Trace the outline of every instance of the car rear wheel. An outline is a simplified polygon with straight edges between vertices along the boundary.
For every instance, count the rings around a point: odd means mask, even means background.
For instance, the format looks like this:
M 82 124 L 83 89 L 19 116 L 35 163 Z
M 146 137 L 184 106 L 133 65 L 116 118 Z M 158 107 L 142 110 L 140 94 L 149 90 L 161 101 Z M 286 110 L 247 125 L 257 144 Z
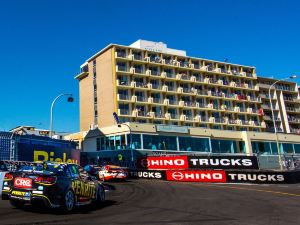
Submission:
M 98 186 L 97 195 L 97 197 L 96 202 L 99 203 L 103 203 L 105 200 L 105 191 L 103 186 Z
M 16 200 L 10 199 L 10 203 L 13 207 L 18 208 L 22 208 L 24 205 L 24 203 L 20 201 Z
M 65 194 L 64 198 L 63 199 L 62 207 L 65 212 L 70 212 L 74 209 L 75 205 L 75 198 L 74 193 L 70 190 L 68 190 Z

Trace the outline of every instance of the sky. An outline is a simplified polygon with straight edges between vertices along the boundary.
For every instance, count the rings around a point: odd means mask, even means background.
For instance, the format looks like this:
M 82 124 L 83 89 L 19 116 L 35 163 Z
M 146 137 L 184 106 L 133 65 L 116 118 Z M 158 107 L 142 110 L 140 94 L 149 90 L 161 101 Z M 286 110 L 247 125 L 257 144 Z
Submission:
M 53 126 L 55 131 L 64 132 L 75 132 L 79 130 L 79 97 L 78 82 L 73 78 L 79 71 L 79 67 L 87 59 L 110 43 L 128 45 L 139 39 L 164 42 L 171 48 L 186 50 L 188 56 L 212 59 L 222 61 L 227 58 L 229 62 L 256 67 L 258 75 L 280 79 L 295 74 L 300 76 L 300 1 L 294 0 L 255 0 L 251 1 L 223 0 L 208 1 L 198 0 L 150 0 L 109 0 L 105 1 L 97 0 L 0 0 L 0 130 L 8 130 L 20 125 L 28 125 L 49 130 L 50 110 L 51 103 L 55 97 L 61 93 L 72 93 L 75 99 L 74 103 L 68 103 L 66 98 L 62 98 L 55 104 Z M 296 78 L 296 82 L 300 83 L 300 79 Z

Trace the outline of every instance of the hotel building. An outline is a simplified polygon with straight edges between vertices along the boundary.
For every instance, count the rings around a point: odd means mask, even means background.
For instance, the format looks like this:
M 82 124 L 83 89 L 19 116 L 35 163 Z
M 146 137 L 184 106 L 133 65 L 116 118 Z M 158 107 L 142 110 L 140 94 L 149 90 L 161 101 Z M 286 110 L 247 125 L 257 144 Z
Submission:
M 254 147 L 252 141 L 258 132 L 274 131 L 268 91 L 270 87 L 276 80 L 257 76 L 255 67 L 235 64 L 187 56 L 185 51 L 167 48 L 167 45 L 161 42 L 139 40 L 128 46 L 110 44 L 87 60 L 80 68 L 80 72 L 75 78 L 79 81 L 80 101 L 80 128 L 82 132 L 98 128 L 105 137 L 94 143 L 102 150 L 107 148 L 107 142 L 110 142 L 110 146 L 116 145 L 116 138 L 115 133 L 126 132 L 126 127 L 122 129 L 110 129 L 115 123 L 112 113 L 117 113 L 122 123 L 126 123 L 130 128 L 140 134 L 144 131 L 160 136 L 164 133 L 168 135 L 177 135 L 177 139 L 169 141 L 176 143 L 176 147 L 169 149 L 165 143 L 163 147 L 155 146 L 157 150 L 170 150 L 181 151 L 179 136 L 195 136 L 229 140 L 234 140 L 236 152 L 252 154 Z M 293 135 L 286 138 L 288 133 L 300 133 L 300 103 L 298 89 L 296 83 L 281 80 L 271 91 L 271 95 L 274 109 L 277 131 L 282 133 L 276 137 L 295 143 L 299 136 Z M 262 137 L 271 141 L 276 139 L 273 133 L 263 133 Z M 140 149 L 147 149 L 142 138 L 140 136 Z M 213 151 L 211 140 L 207 151 Z M 128 144 L 128 134 L 123 141 Z M 108 138 L 114 136 L 113 144 Z M 297 152 L 293 146 L 293 154 Z M 275 154 L 275 150 L 269 150 Z

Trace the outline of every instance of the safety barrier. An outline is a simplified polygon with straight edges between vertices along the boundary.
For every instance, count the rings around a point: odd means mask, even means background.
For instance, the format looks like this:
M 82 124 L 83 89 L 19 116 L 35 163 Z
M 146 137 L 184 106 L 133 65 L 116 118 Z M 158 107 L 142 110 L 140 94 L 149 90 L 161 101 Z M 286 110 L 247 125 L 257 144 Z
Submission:
M 138 168 L 137 170 L 131 170 L 129 174 L 130 178 L 158 179 L 162 180 L 184 182 L 199 182 L 222 183 L 300 183 L 300 170 L 287 171 L 261 170 L 259 167 L 258 161 L 256 156 L 210 156 L 194 156 L 180 155 L 178 156 L 174 155 L 172 156 L 151 156 L 139 159 L 137 164 Z

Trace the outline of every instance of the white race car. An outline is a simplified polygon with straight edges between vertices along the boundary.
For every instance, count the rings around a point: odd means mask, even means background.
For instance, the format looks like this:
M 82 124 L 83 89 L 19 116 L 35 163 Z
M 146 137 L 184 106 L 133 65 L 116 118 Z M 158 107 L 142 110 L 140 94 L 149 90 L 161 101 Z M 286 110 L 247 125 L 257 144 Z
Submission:
M 100 180 L 104 181 L 117 180 L 126 180 L 127 176 L 128 178 L 128 173 L 124 168 L 114 165 L 107 165 L 102 167 L 101 167 L 98 173 L 99 179 Z

